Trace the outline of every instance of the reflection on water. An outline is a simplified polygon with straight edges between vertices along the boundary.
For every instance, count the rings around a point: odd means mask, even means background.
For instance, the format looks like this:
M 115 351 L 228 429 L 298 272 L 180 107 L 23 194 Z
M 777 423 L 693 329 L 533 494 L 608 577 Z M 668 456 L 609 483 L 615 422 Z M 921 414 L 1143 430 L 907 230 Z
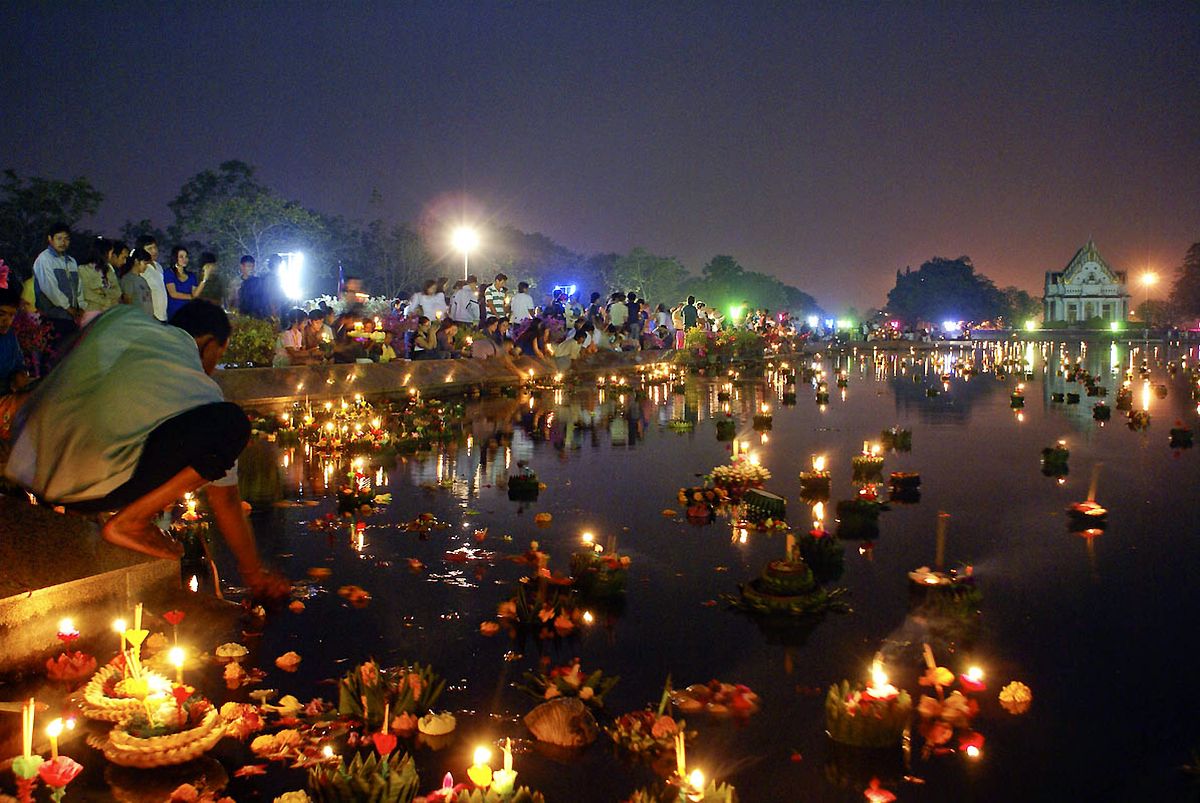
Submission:
M 474 743 L 525 732 L 515 721 L 530 705 L 511 685 L 527 671 L 576 658 L 622 680 L 606 699 L 612 714 L 656 703 L 668 674 L 681 686 L 714 678 L 747 684 L 763 698 L 763 709 L 745 724 L 701 722 L 693 759 L 711 775 L 734 783 L 743 801 L 794 799 L 857 800 L 877 775 L 904 799 L 1166 799 L 1187 790 L 1175 769 L 1200 740 L 1192 706 L 1178 704 L 1179 623 L 1196 611 L 1189 585 L 1176 570 L 1200 559 L 1195 508 L 1198 455 L 1168 448 L 1167 430 L 1178 420 L 1195 427 L 1194 352 L 1138 344 L 1012 343 L 927 352 L 861 349 L 767 372 L 678 382 L 673 378 L 560 387 L 474 401 L 434 439 L 410 448 L 355 453 L 302 443 L 258 442 L 242 466 L 244 483 L 316 506 L 260 507 L 253 518 L 262 540 L 294 578 L 313 565 L 333 568 L 330 587 L 357 583 L 373 595 L 370 606 L 356 609 L 334 594 L 316 594 L 303 616 L 271 621 L 263 649 L 270 656 L 292 648 L 307 656 L 297 677 L 279 681 L 297 695 L 329 693 L 319 682 L 368 657 L 432 662 L 453 684 L 441 703 L 464 712 L 457 746 L 417 756 L 423 779 L 464 770 Z M 891 502 L 866 540 L 843 541 L 844 564 L 833 583 L 847 588 L 853 609 L 781 630 L 717 604 L 785 551 L 784 537 L 719 519 L 708 525 L 662 511 L 678 507 L 676 493 L 742 448 L 752 451 L 774 475 L 766 488 L 784 497 L 795 529 L 836 530 L 835 509 L 868 486 L 887 500 L 887 487 L 851 483 L 850 458 L 894 424 L 912 431 L 912 451 L 887 451 L 883 472 L 920 472 L 920 495 Z M 970 756 L 957 733 L 949 747 L 879 758 L 831 746 L 824 738 L 824 689 L 843 678 L 864 679 L 875 651 L 883 650 L 893 682 L 917 693 L 923 643 L 933 644 L 938 662 L 961 674 L 973 663 L 985 667 L 989 685 L 973 727 L 988 740 Z M 529 567 L 519 561 L 535 541 L 561 575 L 586 530 L 601 544 L 615 538 L 632 561 L 622 604 L 589 608 L 571 635 L 540 638 L 478 635 Z M 534 751 L 519 757 L 521 776 L 556 800 L 618 801 L 654 774 L 598 745 L 562 764 Z M 947 615 L 911 598 L 909 573 L 943 553 L 946 567 L 970 568 L 981 592 L 980 615 Z M 333 495 L 355 457 L 392 504 L 363 522 L 313 529 L 334 508 Z M 1063 510 L 1088 497 L 1087 483 L 1100 463 L 1097 498 L 1108 510 L 1105 526 L 1072 529 Z M 814 454 L 826 456 L 833 479 L 830 499 L 800 501 L 798 476 Z M 1010 679 L 1029 683 L 1035 702 L 1024 717 L 1006 715 L 995 696 Z M 527 465 L 545 485 L 535 500 L 509 500 L 508 478 Z M 1070 451 L 1070 473 L 1042 476 L 1040 450 L 1063 439 Z M 1150 413 L 1148 429 L 1129 429 L 1117 401 L 1125 381 L 1133 391 L 1133 409 Z M 756 431 L 751 422 L 765 402 L 773 413 L 771 428 Z M 944 540 L 935 537 L 938 511 L 951 514 Z M 1092 417 L 1097 402 L 1113 408 L 1109 425 Z M 440 526 L 412 527 L 420 514 L 430 514 Z M 733 438 L 717 439 L 732 416 Z

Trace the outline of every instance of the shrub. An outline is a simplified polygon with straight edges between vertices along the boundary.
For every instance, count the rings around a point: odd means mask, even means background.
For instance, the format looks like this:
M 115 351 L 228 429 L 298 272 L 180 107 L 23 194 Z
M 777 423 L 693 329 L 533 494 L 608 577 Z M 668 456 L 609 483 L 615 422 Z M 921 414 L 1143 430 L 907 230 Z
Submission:
M 258 366 L 271 366 L 274 354 L 276 339 L 279 333 L 273 321 L 244 315 L 232 314 L 230 318 L 232 326 L 232 330 L 225 356 L 226 365 L 240 365 L 248 363 Z

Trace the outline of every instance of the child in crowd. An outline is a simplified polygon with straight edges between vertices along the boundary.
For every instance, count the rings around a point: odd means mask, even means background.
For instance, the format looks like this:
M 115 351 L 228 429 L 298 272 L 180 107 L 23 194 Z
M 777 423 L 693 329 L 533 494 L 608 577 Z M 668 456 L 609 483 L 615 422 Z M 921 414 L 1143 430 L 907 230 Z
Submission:
M 120 283 L 122 294 L 122 303 L 138 307 L 150 316 L 154 315 L 153 301 L 150 287 L 143 275 L 148 268 L 154 262 L 151 256 L 144 248 L 135 248 L 130 257 L 131 265 L 129 271 L 121 278 Z

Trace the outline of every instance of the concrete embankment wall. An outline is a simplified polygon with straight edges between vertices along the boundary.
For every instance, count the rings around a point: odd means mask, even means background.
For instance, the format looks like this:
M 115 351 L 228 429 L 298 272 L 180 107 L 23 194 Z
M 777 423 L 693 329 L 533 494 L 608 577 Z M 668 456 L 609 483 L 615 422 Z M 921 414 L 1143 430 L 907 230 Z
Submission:
M 449 360 L 399 361 L 388 363 L 332 364 L 278 368 L 221 369 L 214 376 L 228 400 L 248 407 L 267 408 L 306 399 L 313 401 L 343 398 L 358 393 L 366 397 L 400 394 L 414 387 L 426 395 L 447 396 L 465 393 L 474 388 L 496 388 L 516 385 L 529 379 L 530 371 L 539 378 L 561 372 L 577 376 L 591 376 L 665 362 L 672 358 L 672 351 L 594 354 L 572 365 L 524 358 L 514 361 L 515 370 L 492 360 L 453 359 Z

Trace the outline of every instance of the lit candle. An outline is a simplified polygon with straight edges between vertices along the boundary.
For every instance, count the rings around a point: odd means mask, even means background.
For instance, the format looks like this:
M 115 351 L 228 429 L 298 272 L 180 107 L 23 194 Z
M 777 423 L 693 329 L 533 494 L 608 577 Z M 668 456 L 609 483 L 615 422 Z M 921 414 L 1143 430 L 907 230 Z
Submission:
M 63 720 L 60 718 L 56 718 L 47 726 L 46 733 L 50 740 L 51 754 L 51 759 L 55 761 L 58 757 L 58 739 L 64 729 Z
M 65 646 L 69 647 L 73 641 L 79 638 L 79 632 L 75 627 L 72 618 L 63 618 L 58 624 L 57 638 L 64 643 Z
M 871 683 L 865 691 L 868 696 L 877 700 L 890 700 L 898 695 L 898 690 L 894 685 L 890 684 L 888 676 L 882 667 L 882 656 L 877 653 L 871 668 Z
M 467 770 L 468 777 L 478 788 L 485 789 L 492 784 L 493 772 L 488 763 L 491 758 L 491 751 L 487 748 L 482 746 L 477 748 L 474 753 L 474 763 Z
M 177 685 L 183 685 L 183 667 L 185 659 L 185 653 L 182 647 L 175 646 L 170 649 L 168 653 L 168 659 L 171 664 L 176 667 L 176 681 Z
M 966 673 L 962 674 L 959 679 L 964 690 L 971 692 L 981 692 L 986 690 L 986 684 L 983 682 L 984 674 L 983 670 L 977 666 L 973 666 L 968 669 Z
M 812 465 L 814 472 L 822 473 L 825 469 L 826 459 L 824 455 L 814 455 L 812 459 Z
M 188 584 L 189 590 L 193 593 L 198 593 L 198 577 L 194 574 L 190 579 Z
M 113 629 L 117 631 L 119 635 L 120 645 L 120 652 L 124 654 L 126 647 L 125 631 L 127 630 L 127 622 L 123 619 L 118 619 L 113 622 Z
M 594 619 L 593 614 L 589 611 L 585 611 L 582 618 L 584 623 L 589 625 L 593 623 Z
M 700 801 L 704 798 L 705 786 L 705 779 L 703 773 L 698 769 L 692 771 L 688 777 L 687 781 L 688 785 L 688 799 L 692 801 Z

